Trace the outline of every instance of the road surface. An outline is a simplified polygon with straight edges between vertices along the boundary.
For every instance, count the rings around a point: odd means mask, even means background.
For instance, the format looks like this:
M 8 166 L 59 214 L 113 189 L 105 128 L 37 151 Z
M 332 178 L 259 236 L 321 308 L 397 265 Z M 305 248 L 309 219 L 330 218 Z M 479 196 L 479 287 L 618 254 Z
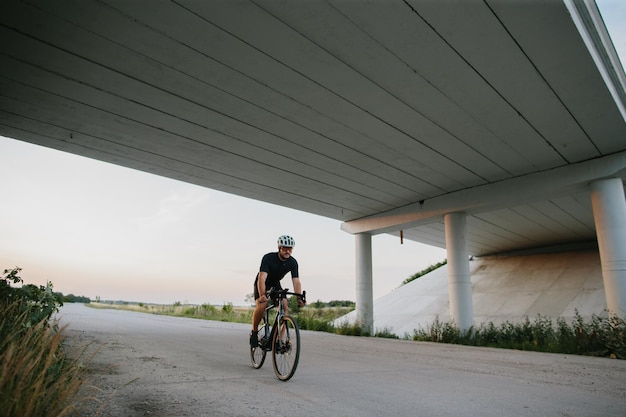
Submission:
M 626 416 L 626 360 L 472 347 L 375 338 L 350 337 L 310 331 L 302 332 L 301 360 L 295 375 L 289 382 L 281 382 L 274 377 L 270 355 L 261 370 L 251 368 L 248 344 L 249 325 L 179 318 L 115 310 L 98 310 L 78 304 L 67 304 L 60 311 L 61 320 L 77 346 L 87 346 L 86 352 L 98 351 L 88 363 L 92 395 L 101 402 L 98 410 L 86 406 L 84 415 L 115 416 L 207 417 L 212 416 L 286 416 L 294 417 L 437 416 L 556 416 L 563 417 L 594 416 Z

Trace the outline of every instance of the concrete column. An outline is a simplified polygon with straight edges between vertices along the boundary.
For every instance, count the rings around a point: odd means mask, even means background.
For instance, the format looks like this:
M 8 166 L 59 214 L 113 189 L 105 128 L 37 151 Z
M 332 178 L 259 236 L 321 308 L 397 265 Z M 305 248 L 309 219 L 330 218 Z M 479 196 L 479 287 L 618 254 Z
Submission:
M 466 217 L 464 213 L 449 213 L 444 216 L 447 255 L 448 271 L 448 281 L 451 317 L 462 331 L 467 331 L 473 324 L 473 313 L 472 292 L 469 261 L 466 243 Z
M 373 335 L 373 306 L 372 261 L 372 248 L 371 235 L 367 233 L 355 234 L 356 252 L 356 309 L 357 323 L 366 331 Z
M 602 268 L 604 288 L 609 312 L 621 318 L 626 318 L 626 202 L 622 180 L 618 177 L 594 181 L 590 186 L 591 190 L 591 199 Z

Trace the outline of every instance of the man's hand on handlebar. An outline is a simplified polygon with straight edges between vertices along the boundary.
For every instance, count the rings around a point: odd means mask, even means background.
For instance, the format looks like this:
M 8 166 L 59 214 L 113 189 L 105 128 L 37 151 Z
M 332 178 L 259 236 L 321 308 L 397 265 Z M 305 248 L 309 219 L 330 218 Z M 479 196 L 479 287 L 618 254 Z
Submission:
M 304 307 L 306 304 L 306 291 L 303 291 L 301 295 L 297 296 L 298 302 L 299 307 Z
M 291 292 L 287 289 L 275 290 L 274 288 L 270 288 L 267 292 L 259 297 L 259 301 L 262 302 L 268 301 L 275 294 L 282 294 L 283 299 L 288 295 L 296 295 L 298 304 L 301 308 L 306 305 L 306 291 L 303 291 L 302 294 L 299 294 Z

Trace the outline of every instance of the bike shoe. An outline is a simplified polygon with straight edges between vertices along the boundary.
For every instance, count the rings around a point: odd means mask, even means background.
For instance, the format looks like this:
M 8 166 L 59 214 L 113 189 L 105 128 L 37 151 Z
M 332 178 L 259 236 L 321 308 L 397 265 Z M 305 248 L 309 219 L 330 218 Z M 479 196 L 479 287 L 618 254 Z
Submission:
M 250 346 L 254 348 L 258 347 L 259 343 L 258 338 L 258 331 L 251 331 L 250 334 Z
M 263 349 L 265 349 L 267 347 L 268 341 L 266 335 L 259 340 L 259 346 Z

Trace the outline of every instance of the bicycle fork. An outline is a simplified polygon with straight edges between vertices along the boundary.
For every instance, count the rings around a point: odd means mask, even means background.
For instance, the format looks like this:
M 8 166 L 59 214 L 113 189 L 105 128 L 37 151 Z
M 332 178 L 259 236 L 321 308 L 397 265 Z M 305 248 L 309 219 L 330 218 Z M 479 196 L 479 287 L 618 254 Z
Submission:
M 282 354 L 289 353 L 291 347 L 290 344 L 290 340 L 289 327 L 285 324 L 284 320 L 280 319 L 279 324 L 280 333 L 278 339 L 277 337 L 278 346 L 274 346 L 277 352 Z
M 289 344 L 289 338 L 290 338 L 288 326 L 284 325 L 284 321 L 282 318 L 278 318 L 275 320 L 275 324 L 272 328 L 268 336 L 267 328 L 270 324 L 266 324 L 266 328 L 265 335 L 259 342 L 261 347 L 270 352 L 273 348 L 271 344 L 274 339 L 278 326 L 280 333 L 277 339 L 279 346 L 274 346 L 275 349 L 277 349 L 278 353 L 284 353 L 288 352 Z

